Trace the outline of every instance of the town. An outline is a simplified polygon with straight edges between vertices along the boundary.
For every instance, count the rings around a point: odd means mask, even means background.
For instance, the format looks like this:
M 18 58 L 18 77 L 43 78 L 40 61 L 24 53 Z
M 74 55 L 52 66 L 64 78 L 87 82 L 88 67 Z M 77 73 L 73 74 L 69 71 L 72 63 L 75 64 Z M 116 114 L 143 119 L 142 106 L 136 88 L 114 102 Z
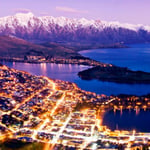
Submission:
M 99 149 L 137 149 L 150 148 L 150 133 L 140 133 L 134 130 L 132 131 L 123 131 L 117 130 L 111 131 L 108 127 L 103 125 L 103 115 L 109 110 L 113 110 L 134 109 L 137 111 L 141 108 L 145 110 L 150 108 L 150 97 L 137 97 L 135 96 L 124 98 L 113 96 L 100 95 L 79 89 L 76 84 L 65 81 L 57 80 L 53 80 L 47 77 L 41 76 L 35 76 L 23 71 L 16 70 L 0 64 L 0 141 L 4 141 L 8 139 L 15 139 L 20 141 L 33 142 L 41 142 L 46 144 L 51 149 L 55 148 L 59 149 L 60 146 L 64 148 L 67 147 L 78 149 L 96 150 Z

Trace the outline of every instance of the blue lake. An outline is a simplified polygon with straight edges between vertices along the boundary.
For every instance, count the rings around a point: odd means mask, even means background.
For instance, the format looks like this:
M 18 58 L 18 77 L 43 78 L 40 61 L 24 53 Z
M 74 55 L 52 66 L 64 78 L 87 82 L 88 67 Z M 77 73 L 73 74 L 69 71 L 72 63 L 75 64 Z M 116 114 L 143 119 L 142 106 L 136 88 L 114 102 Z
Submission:
M 127 45 L 131 48 L 116 48 L 112 49 L 112 48 L 104 49 L 100 49 L 86 50 L 79 53 L 85 56 L 88 57 L 89 57 L 98 61 L 104 62 L 106 63 L 110 63 L 119 66 L 123 67 L 127 67 L 133 70 L 139 70 L 143 71 L 150 72 L 150 44 L 137 44 L 133 45 Z
M 104 116 L 103 121 L 103 125 L 105 125 L 111 129 L 113 130 L 117 129 L 122 130 L 134 130 L 142 132 L 150 132 L 150 110 L 145 110 L 147 111 L 141 110 L 140 110 L 137 114 L 135 110 L 123 110 L 122 114 L 119 110 L 115 112 L 112 110 L 113 111 L 108 111 Z

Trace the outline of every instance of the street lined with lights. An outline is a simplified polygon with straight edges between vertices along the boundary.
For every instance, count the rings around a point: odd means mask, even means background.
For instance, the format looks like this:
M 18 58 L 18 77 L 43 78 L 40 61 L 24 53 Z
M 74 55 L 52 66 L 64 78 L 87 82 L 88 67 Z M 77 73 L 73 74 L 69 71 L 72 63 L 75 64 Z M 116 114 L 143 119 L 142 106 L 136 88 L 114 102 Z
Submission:
M 30 142 L 40 142 L 49 144 L 49 147 L 53 148 L 58 145 L 73 147 L 77 149 L 97 149 L 113 147 L 117 147 L 122 144 L 125 148 L 129 148 L 136 144 L 142 145 L 146 143 L 150 140 L 150 134 L 146 133 L 141 133 L 134 131 L 121 131 L 117 130 L 113 131 L 102 125 L 103 115 L 109 110 L 114 109 L 115 112 L 118 108 L 121 111 L 126 108 L 129 109 L 136 109 L 137 112 L 139 108 L 145 109 L 149 108 L 150 104 L 150 98 L 143 98 L 142 102 L 136 97 L 129 99 L 122 100 L 117 97 L 101 95 L 96 94 L 91 92 L 87 92 L 80 89 L 76 86 L 76 84 L 65 81 L 57 80 L 53 80 L 46 77 L 40 77 L 31 75 L 25 72 L 19 71 L 12 69 L 8 68 L 5 66 L 0 66 L 0 84 L 1 88 L 0 93 L 0 141 L 4 141 L 8 138 L 13 138 L 19 140 L 24 140 Z

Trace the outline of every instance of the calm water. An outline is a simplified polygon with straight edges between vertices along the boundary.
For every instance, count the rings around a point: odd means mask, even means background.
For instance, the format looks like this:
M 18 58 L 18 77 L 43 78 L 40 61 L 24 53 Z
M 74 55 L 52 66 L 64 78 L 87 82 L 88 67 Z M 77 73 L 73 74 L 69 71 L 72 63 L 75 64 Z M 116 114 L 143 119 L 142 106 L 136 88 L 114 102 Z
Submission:
M 89 67 L 81 65 L 75 65 L 59 64 L 46 63 L 38 64 L 22 63 L 11 62 L 7 62 L 3 61 L 1 63 L 13 68 L 20 70 L 23 70 L 28 72 L 34 75 L 38 75 L 47 76 L 53 79 L 60 79 L 66 81 L 74 82 L 80 80 L 78 76 L 77 75 L 78 72 L 86 69 L 89 68 Z
M 75 65 L 69 65 L 65 64 L 61 65 L 55 64 L 37 64 L 19 63 L 3 62 L 3 64 L 7 65 L 16 69 L 23 70 L 24 70 L 31 73 L 35 75 L 43 75 L 47 76 L 51 78 L 74 82 L 81 88 L 85 90 L 95 92 L 98 94 L 115 95 L 124 93 L 125 94 L 144 95 L 150 93 L 150 85 L 140 84 L 121 84 L 110 82 L 104 82 L 96 80 L 88 81 L 81 80 L 77 75 L 78 72 L 84 70 L 88 68 L 87 66 L 79 65 L 81 66 Z M 125 66 L 130 68 L 134 70 L 138 70 L 149 71 L 150 73 L 150 44 L 144 44 L 142 45 L 132 45 L 133 48 L 115 49 L 102 49 L 94 50 L 82 51 L 81 54 L 100 61 L 102 62 L 111 63 L 120 66 Z
M 126 48 L 108 49 L 102 49 L 96 50 L 98 49 L 92 50 L 88 50 L 80 52 L 83 55 L 91 58 L 102 62 L 109 63 L 119 66 L 123 67 L 127 67 L 133 70 L 139 70 L 143 71 L 150 72 L 150 44 L 138 44 L 136 45 L 129 45 L 130 48 Z
M 127 110 L 123 110 L 122 115 L 120 111 L 116 111 L 114 114 L 114 111 L 110 111 L 108 112 L 104 115 L 103 124 L 107 126 L 111 129 L 113 130 L 117 129 L 122 130 L 134 130 L 144 132 L 150 132 L 150 110 L 145 111 L 143 110 L 139 110 L 141 111 L 137 114 L 135 110 L 130 110 L 132 111 Z

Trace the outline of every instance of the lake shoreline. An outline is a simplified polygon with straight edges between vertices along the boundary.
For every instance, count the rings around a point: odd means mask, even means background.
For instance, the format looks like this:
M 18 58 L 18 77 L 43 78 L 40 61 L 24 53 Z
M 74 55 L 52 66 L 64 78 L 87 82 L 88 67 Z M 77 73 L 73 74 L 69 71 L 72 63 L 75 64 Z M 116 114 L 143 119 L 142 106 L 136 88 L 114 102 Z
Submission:
M 86 70 L 79 72 L 78 75 L 81 79 L 86 80 L 91 80 L 95 79 L 103 81 L 112 82 L 120 83 L 131 84 L 150 84 L 150 73 L 145 72 L 141 71 L 134 71 L 130 70 L 127 68 L 113 66 L 111 67 L 104 67 L 98 66 L 96 67 L 90 68 Z
M 57 58 L 53 58 L 47 61 L 41 62 L 33 60 L 33 61 L 15 59 L 7 58 L 0 58 L 0 61 L 16 62 L 25 63 L 37 64 L 46 63 L 65 64 L 72 64 L 90 66 L 88 67 L 92 66 L 92 68 L 87 69 L 80 72 L 78 72 L 78 76 L 83 80 L 89 80 L 96 79 L 102 81 L 113 82 L 117 83 L 134 84 L 138 83 L 143 84 L 150 84 L 150 73 L 141 71 L 134 71 L 130 70 L 127 68 L 123 67 L 119 67 L 111 64 L 103 63 L 81 55 L 81 57 L 77 58 L 67 59 Z M 121 75 L 120 73 L 121 70 Z
M 77 84 L 78 86 L 84 90 L 94 92 L 98 94 L 113 95 L 125 94 L 130 95 L 138 95 L 136 96 L 147 95 L 150 91 L 150 84 L 123 84 L 119 83 L 102 81 L 94 80 L 87 81 L 85 80 L 81 80 L 77 74 L 81 71 L 86 70 L 92 67 L 84 64 L 83 65 L 73 64 L 67 64 L 45 63 L 28 63 L 14 62 L 2 61 L 0 62 L 4 64 L 15 69 L 22 70 L 29 72 L 34 75 L 47 76 L 56 79 L 73 82 Z M 146 72 L 150 72 L 149 65 L 149 53 L 150 45 L 145 44 L 143 45 L 133 45 L 129 46 L 134 48 L 120 49 L 103 49 L 88 51 L 85 54 L 83 51 L 82 55 L 85 57 L 88 57 L 97 61 L 101 61 L 105 63 L 110 63 L 115 65 L 116 66 L 127 67 L 134 71 L 141 70 Z M 129 59 L 133 58 L 134 60 L 132 61 Z

